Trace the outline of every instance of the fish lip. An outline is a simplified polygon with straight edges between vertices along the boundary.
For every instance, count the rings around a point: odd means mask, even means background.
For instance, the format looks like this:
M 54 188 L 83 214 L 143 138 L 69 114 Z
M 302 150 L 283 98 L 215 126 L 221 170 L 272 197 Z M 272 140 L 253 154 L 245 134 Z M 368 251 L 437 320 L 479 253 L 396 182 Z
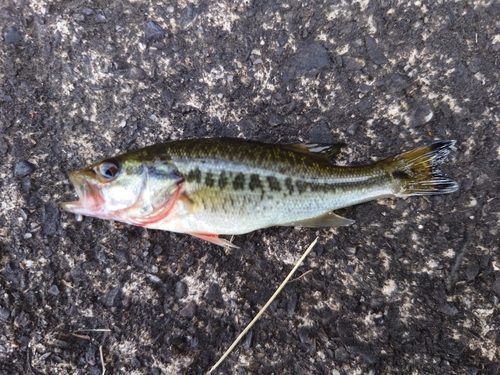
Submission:
M 91 211 L 95 211 L 95 200 L 91 198 L 92 188 L 88 181 L 82 176 L 74 172 L 69 174 L 69 178 L 74 187 L 79 199 L 74 201 L 65 202 L 61 203 L 61 207 L 63 210 L 77 214 L 87 214 Z M 92 202 L 94 207 L 91 207 L 90 202 Z
M 60 205 L 63 210 L 66 211 L 74 213 L 79 213 L 80 211 L 83 207 L 82 202 L 78 200 L 79 201 L 70 201 L 61 203 L 61 205 Z

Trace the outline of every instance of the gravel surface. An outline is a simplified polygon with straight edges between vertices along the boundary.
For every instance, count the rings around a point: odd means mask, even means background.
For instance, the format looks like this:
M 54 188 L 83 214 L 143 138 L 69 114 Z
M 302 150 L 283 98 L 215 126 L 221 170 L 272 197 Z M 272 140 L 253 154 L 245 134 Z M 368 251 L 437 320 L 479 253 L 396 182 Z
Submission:
M 298 272 L 309 274 L 289 284 L 256 326 L 221 367 L 217 374 L 500 374 L 500 267 L 498 241 L 500 214 L 499 186 L 500 174 L 500 3 L 496 1 L 333 1 L 113 1 L 50 1 L 4 0 L 0 6 L 0 374 L 102 374 L 101 347 L 107 374 L 204 374 L 256 314 L 313 239 L 319 235 L 319 244 Z M 276 143 L 344 141 L 347 145 L 338 161 L 343 164 L 368 162 L 440 139 L 457 139 L 457 145 L 443 169 L 461 184 L 454 195 L 376 201 L 342 210 L 338 214 L 357 220 L 354 226 L 336 229 L 269 228 L 234 238 L 240 249 L 225 250 L 189 236 L 143 229 L 61 212 L 59 202 L 76 198 L 67 174 L 98 159 L 166 140 L 221 136 L 236 136 Z

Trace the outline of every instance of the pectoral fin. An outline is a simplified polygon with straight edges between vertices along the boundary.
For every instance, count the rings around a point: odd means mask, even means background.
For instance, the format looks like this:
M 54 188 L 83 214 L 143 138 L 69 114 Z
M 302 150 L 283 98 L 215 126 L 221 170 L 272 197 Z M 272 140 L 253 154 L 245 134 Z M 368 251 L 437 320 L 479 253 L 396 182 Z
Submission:
M 342 217 L 332 212 L 329 212 L 315 217 L 283 224 L 280 226 L 297 226 L 315 228 L 326 227 L 330 227 L 347 226 L 352 224 L 356 221 Z

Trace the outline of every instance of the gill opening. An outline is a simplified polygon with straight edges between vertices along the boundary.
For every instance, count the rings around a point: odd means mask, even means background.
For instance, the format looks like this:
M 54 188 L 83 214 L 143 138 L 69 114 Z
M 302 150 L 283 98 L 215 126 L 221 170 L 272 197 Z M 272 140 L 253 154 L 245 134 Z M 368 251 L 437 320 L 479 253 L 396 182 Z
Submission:
M 154 209 L 151 203 L 151 195 L 148 186 L 149 175 L 148 171 L 147 166 L 143 164 L 142 169 L 141 177 L 142 183 L 133 204 L 127 207 L 120 209 L 112 211 L 111 214 L 117 221 L 124 221 L 128 222 L 131 221 L 135 222 L 139 216 L 130 216 L 131 213 L 135 213 L 138 209 L 140 215 L 147 215 L 152 213 Z

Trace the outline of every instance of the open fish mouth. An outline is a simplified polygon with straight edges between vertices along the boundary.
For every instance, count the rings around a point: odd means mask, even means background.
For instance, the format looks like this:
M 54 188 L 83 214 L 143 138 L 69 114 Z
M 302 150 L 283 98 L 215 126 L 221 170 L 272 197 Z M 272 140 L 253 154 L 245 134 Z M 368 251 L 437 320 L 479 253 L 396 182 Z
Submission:
M 91 184 L 82 176 L 72 172 L 69 177 L 75 189 L 79 199 L 74 201 L 65 202 L 61 203 L 61 207 L 63 210 L 77 214 L 87 215 L 101 211 L 103 202 L 99 192 L 92 188 Z
M 65 202 L 61 203 L 61 208 L 66 211 L 74 213 L 81 213 L 81 209 L 83 208 L 82 202 L 79 200 L 77 201 L 73 201 Z

